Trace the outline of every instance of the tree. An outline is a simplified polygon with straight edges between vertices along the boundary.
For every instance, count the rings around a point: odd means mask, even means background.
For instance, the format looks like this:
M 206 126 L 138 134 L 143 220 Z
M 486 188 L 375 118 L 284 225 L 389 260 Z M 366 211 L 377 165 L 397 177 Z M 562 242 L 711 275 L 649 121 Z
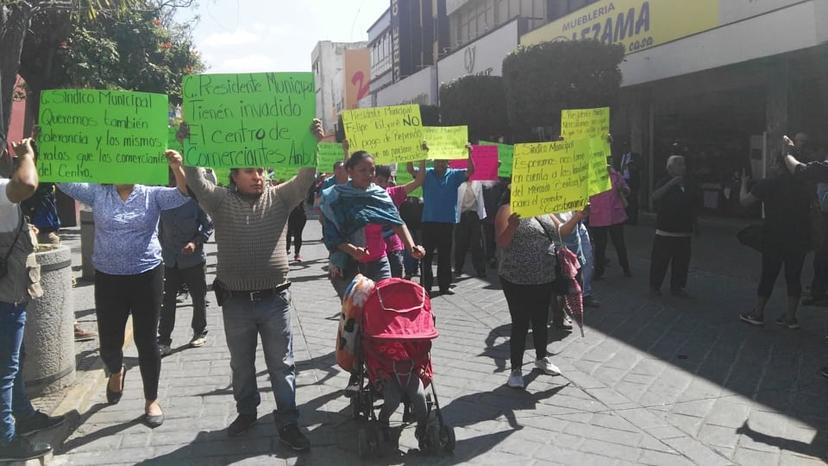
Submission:
M 10 116 L 11 100 L 16 76 L 19 72 L 29 84 L 29 89 L 35 93 L 29 100 L 37 104 L 39 91 L 44 88 L 70 84 L 89 85 L 93 83 L 78 82 L 77 77 L 81 70 L 73 75 L 71 70 L 60 70 L 55 61 L 62 55 L 69 55 L 67 42 L 72 34 L 82 34 L 77 39 L 84 44 L 82 31 L 86 31 L 86 49 L 96 59 L 107 61 L 107 54 L 113 55 L 112 43 L 107 43 L 102 35 L 106 30 L 100 29 L 105 24 L 114 25 L 126 15 L 134 16 L 154 12 L 161 26 L 169 30 L 170 38 L 181 37 L 182 30 L 168 27 L 173 9 L 192 5 L 194 0 L 1 0 L 0 5 L 0 143 L 6 139 Z M 114 43 L 125 43 L 131 39 L 136 44 L 146 43 L 132 35 Z M 154 62 L 149 64 L 153 65 L 138 70 L 142 72 L 155 72 Z M 119 54 L 118 65 L 125 64 Z M 181 50 L 172 50 L 171 54 L 176 55 Z M 114 82 L 110 87 L 123 87 Z M 171 59 L 173 62 L 182 58 L 178 56 Z M 70 79 L 61 84 L 59 79 Z M 151 37 L 157 38 L 159 34 L 153 33 Z M 127 73 L 137 71 L 126 68 Z M 136 34 L 144 30 L 137 28 Z
M 503 65 L 503 75 L 509 121 L 513 131 L 523 135 L 535 128 L 550 128 L 551 134 L 560 134 L 560 113 L 562 109 L 613 106 L 619 93 L 622 77 L 619 66 L 624 56 L 624 47 L 620 45 L 606 45 L 596 40 L 548 42 L 529 47 L 522 47 L 505 58 Z
M 498 76 L 466 76 L 441 86 L 440 95 L 441 102 L 440 111 L 442 124 L 447 126 L 456 125 L 468 125 L 470 140 L 474 141 L 482 139 L 494 140 L 508 133 L 509 125 L 507 114 L 505 92 L 502 78 Z

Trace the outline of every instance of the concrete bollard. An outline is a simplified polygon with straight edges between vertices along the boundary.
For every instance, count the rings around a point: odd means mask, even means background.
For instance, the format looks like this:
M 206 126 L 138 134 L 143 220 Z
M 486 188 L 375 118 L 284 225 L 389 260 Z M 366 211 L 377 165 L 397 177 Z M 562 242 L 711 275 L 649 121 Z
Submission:
M 76 357 L 74 343 L 74 309 L 72 284 L 71 251 L 67 246 L 52 247 L 36 253 L 36 259 L 41 268 L 41 285 L 44 292 L 42 297 L 32 301 L 27 306 L 27 320 L 24 337 L 25 358 L 23 364 L 23 376 L 27 389 L 31 396 L 45 395 L 62 389 L 72 384 L 75 377 Z

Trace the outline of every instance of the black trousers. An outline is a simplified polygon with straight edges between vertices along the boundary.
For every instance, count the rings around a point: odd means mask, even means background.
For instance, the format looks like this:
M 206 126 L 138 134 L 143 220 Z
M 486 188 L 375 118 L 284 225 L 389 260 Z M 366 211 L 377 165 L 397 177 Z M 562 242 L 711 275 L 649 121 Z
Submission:
M 455 228 L 454 233 L 455 246 L 454 265 L 456 273 L 462 273 L 464 266 L 467 252 L 471 249 L 472 263 L 477 275 L 485 274 L 486 270 L 485 265 L 485 258 L 483 250 L 481 222 L 476 212 L 467 211 L 461 215 L 460 222 Z
M 790 250 L 781 245 L 773 246 L 764 244 L 762 256 L 762 269 L 757 294 L 760 297 L 769 298 L 772 293 L 775 282 L 784 264 L 788 298 L 789 297 L 801 297 L 801 275 L 807 251 Z
M 302 239 L 303 231 L 306 225 L 307 219 L 304 209 L 300 207 L 293 210 L 289 216 L 288 221 L 287 237 L 286 244 L 287 251 L 289 254 L 291 247 L 291 243 L 295 244 L 295 255 L 299 255 L 303 243 Z
M 493 222 L 484 221 L 482 225 L 483 233 L 483 239 L 485 255 L 486 259 L 490 261 L 496 258 L 496 248 L 495 227 Z
M 656 235 L 653 241 L 650 272 L 650 285 L 652 289 L 660 289 L 664 280 L 669 265 L 671 271 L 671 278 L 670 287 L 673 292 L 686 288 L 691 254 L 691 237 L 671 237 Z
M 551 283 L 539 285 L 521 285 L 512 283 L 500 276 L 501 283 L 507 302 L 512 321 L 510 339 L 511 368 L 515 370 L 522 366 L 526 343 L 526 338 L 530 325 L 533 331 L 533 340 L 537 360 L 547 356 L 548 314 L 552 298 L 552 290 Z
M 175 324 L 177 291 L 182 283 L 186 285 L 193 303 L 193 311 L 191 325 L 194 336 L 205 335 L 206 323 L 206 300 L 207 288 L 205 270 L 206 262 L 196 266 L 182 269 L 176 268 L 165 268 L 165 275 L 162 310 L 160 319 L 158 343 L 164 345 L 171 345 L 172 341 L 171 337 Z
M 434 281 L 432 266 L 435 250 L 439 252 L 438 256 L 437 271 L 437 279 L 440 292 L 444 292 L 448 291 L 451 284 L 452 276 L 451 264 L 452 258 L 452 245 L 454 224 L 446 223 L 438 223 L 424 222 L 422 225 L 422 244 L 425 250 L 425 255 L 422 261 L 421 284 L 427 292 L 430 292 Z
M 608 235 L 611 240 L 618 256 L 619 264 L 625 272 L 630 272 L 629 262 L 624 237 L 624 224 L 617 224 L 612 226 L 602 227 L 590 227 L 589 230 L 594 243 L 595 272 L 594 277 L 599 278 L 604 274 L 606 261 L 606 251 L 608 243 Z
M 823 299 L 828 297 L 828 249 L 824 249 L 815 252 L 813 262 L 814 275 L 811 285 L 811 294 L 814 299 Z
M 123 366 L 123 350 L 125 329 L 128 318 L 132 314 L 134 339 L 139 355 L 139 365 L 143 383 L 145 400 L 157 400 L 161 363 L 157 339 L 158 324 L 161 307 L 164 276 L 164 268 L 160 266 L 139 275 L 110 275 L 96 270 L 95 279 L 95 300 L 101 356 L 108 374 L 119 372 Z

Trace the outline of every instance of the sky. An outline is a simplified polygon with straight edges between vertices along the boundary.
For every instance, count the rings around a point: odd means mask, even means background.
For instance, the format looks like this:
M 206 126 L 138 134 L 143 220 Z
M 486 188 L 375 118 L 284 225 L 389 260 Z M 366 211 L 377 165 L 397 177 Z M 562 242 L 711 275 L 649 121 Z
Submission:
M 201 53 L 210 73 L 262 72 L 267 71 L 311 71 L 311 53 L 317 42 L 323 40 L 342 42 L 367 41 L 367 30 L 389 6 L 389 0 L 200 0 L 199 6 L 179 12 L 179 21 L 189 21 L 197 14 L 199 18 L 194 28 L 195 46 Z

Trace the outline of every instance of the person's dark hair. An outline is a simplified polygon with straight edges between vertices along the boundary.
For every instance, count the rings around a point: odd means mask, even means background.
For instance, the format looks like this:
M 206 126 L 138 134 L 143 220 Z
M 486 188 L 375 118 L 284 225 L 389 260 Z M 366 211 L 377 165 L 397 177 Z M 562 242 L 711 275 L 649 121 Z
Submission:
M 375 176 L 390 179 L 392 175 L 391 167 L 386 165 L 379 165 L 375 167 Z
M 336 161 L 333 166 L 333 170 L 336 171 L 336 169 L 343 165 L 345 163 L 342 161 Z
M 355 151 L 350 157 L 345 164 L 345 168 L 349 170 L 354 168 L 360 163 L 365 160 L 369 159 L 373 159 L 372 155 L 365 151 Z

